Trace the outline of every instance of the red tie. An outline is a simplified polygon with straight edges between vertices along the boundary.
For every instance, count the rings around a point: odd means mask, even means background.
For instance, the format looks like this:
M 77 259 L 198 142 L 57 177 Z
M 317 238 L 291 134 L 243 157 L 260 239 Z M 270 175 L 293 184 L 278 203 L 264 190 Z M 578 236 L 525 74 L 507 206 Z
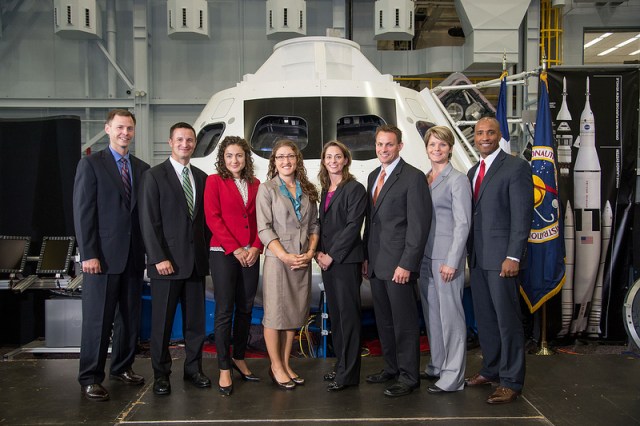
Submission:
M 479 170 L 478 176 L 477 176 L 474 188 L 474 200 L 478 201 L 477 200 L 479 195 L 481 184 L 485 174 L 485 164 L 484 160 L 481 160 Z

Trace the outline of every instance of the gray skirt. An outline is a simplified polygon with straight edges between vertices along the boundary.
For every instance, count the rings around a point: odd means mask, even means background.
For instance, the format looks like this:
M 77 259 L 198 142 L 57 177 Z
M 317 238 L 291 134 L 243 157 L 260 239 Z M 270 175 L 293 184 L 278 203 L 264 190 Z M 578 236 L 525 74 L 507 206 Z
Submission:
M 264 327 L 280 330 L 298 329 L 306 323 L 309 313 L 311 290 L 311 266 L 303 269 L 293 271 L 276 257 L 265 256 L 262 281 L 264 315 L 262 323 Z

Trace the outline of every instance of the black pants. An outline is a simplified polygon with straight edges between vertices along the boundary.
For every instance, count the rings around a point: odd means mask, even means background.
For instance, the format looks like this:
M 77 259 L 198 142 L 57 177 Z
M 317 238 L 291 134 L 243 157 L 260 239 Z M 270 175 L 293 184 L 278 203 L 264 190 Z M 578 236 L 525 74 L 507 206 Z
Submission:
M 322 276 L 328 303 L 332 339 L 336 360 L 335 367 L 336 377 L 335 381 L 341 385 L 355 385 L 359 383 L 361 360 L 361 307 L 360 286 L 362 279 L 360 263 L 340 264 L 333 262 L 328 270 L 322 272 Z
M 119 374 L 130 368 L 134 362 L 140 324 L 142 281 L 142 272 L 136 272 L 131 256 L 122 274 L 84 274 L 82 293 L 82 309 L 83 319 L 78 381 L 83 386 L 102 382 L 105 377 L 105 367 L 110 338 L 113 331 L 111 363 L 110 370 L 111 374 Z
M 215 323 L 214 330 L 219 369 L 226 370 L 231 368 L 231 353 L 230 348 L 232 337 L 231 329 L 233 323 L 233 359 L 244 359 L 251 322 L 252 309 L 258 285 L 259 271 L 259 260 L 252 267 L 243 267 L 233 254 L 226 255 L 222 252 L 211 251 L 210 256 L 210 266 L 214 289 L 214 296 L 216 304 L 215 311 Z
M 173 280 L 151 279 L 152 314 L 151 345 L 151 355 L 155 378 L 170 375 L 172 362 L 169 350 L 169 342 L 178 301 L 181 303 L 182 321 L 186 355 L 184 365 L 184 375 L 189 376 L 202 371 L 202 350 L 205 339 L 205 291 L 204 278 L 192 275 L 188 280 Z

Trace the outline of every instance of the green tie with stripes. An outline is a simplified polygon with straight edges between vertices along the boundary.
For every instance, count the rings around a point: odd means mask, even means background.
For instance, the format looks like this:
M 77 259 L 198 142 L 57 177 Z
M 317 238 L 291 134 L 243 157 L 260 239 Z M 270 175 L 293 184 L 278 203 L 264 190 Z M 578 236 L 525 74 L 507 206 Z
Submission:
M 193 190 L 190 179 L 188 167 L 184 167 L 182 174 L 182 185 L 185 196 L 190 217 L 193 217 L 194 201 L 194 197 Z

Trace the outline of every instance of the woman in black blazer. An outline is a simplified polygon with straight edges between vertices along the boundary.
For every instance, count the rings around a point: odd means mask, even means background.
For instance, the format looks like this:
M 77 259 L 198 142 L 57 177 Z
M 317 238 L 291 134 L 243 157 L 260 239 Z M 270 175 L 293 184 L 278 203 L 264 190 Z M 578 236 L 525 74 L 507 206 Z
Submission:
M 361 233 L 367 202 L 366 190 L 349 171 L 352 160 L 350 151 L 340 141 L 330 141 L 323 147 L 319 177 L 322 188 L 319 213 L 320 223 L 320 237 L 316 260 L 322 271 L 323 281 L 327 297 L 331 326 L 333 347 L 336 356 L 335 371 L 324 375 L 325 380 L 330 381 L 327 391 L 339 391 L 349 386 L 358 385 L 360 373 L 360 342 L 361 312 L 360 285 L 362 280 L 361 267 L 364 257 Z

